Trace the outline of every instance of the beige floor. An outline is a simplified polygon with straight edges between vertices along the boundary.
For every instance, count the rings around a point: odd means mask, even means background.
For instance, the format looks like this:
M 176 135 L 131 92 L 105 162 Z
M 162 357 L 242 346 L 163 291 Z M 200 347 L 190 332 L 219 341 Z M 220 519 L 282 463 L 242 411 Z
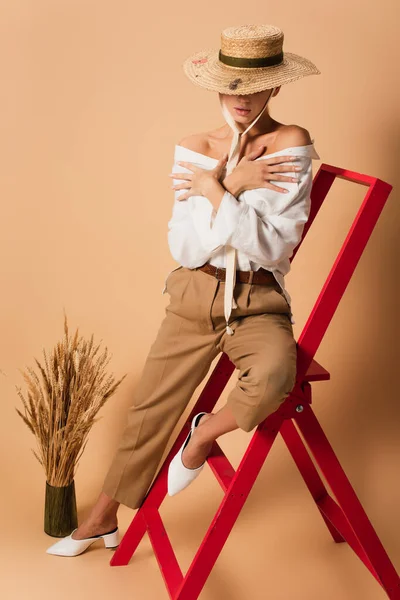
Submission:
M 278 439 L 200 596 L 201 600 L 265 600 L 384 600 L 386 595 L 364 566 L 355 556 L 347 544 L 334 544 L 280 437 Z M 168 600 L 168 595 L 146 535 L 129 565 L 125 567 L 110 567 L 109 562 L 113 552 L 105 549 L 101 540 L 80 556 L 68 558 L 47 555 L 44 550 L 55 541 L 43 531 L 44 485 L 39 468 L 33 467 L 29 487 L 24 486 L 22 474 L 16 471 L 13 478 L 14 486 L 10 495 L 2 497 L 2 598 L 24 600 L 85 600 L 91 598 L 132 598 L 142 600 Z M 167 496 L 161 507 L 161 513 L 182 569 L 186 571 L 195 552 L 222 497 L 222 491 L 208 468 L 189 488 L 172 498 Z M 400 568 L 400 546 L 398 532 L 398 509 L 390 493 L 390 481 L 386 478 L 386 493 L 379 493 L 378 486 L 359 478 L 356 471 L 351 475 L 372 521 L 394 563 Z M 95 497 L 100 484 L 99 474 L 90 470 L 91 449 L 88 445 L 87 455 L 76 475 L 79 520 L 83 519 Z M 219 441 L 236 468 L 248 440 L 248 434 L 237 430 Z M 134 514 L 130 508 L 120 506 L 119 521 L 121 533 L 125 532 Z M 386 466 L 386 476 L 395 465 L 389 462 Z

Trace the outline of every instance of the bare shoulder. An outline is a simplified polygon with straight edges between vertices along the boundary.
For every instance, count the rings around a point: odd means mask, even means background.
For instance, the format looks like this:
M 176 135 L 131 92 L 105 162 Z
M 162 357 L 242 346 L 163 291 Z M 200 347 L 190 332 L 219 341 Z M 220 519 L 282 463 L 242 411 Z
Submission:
M 209 149 L 208 135 L 204 133 L 196 133 L 198 134 L 193 134 L 183 137 L 178 143 L 178 145 L 182 146 L 189 149 L 203 154 L 207 154 Z
M 282 150 L 289 147 L 297 146 L 310 145 L 312 141 L 309 131 L 305 128 L 298 125 L 291 124 L 285 126 L 280 129 L 275 142 L 276 151 Z

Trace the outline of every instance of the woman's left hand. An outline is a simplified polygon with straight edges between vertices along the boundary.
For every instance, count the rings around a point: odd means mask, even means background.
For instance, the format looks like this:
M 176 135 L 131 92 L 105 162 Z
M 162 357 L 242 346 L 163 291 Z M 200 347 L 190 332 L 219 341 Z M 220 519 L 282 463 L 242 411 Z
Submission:
M 180 195 L 177 199 L 178 201 L 185 200 L 192 196 L 198 195 L 207 196 L 208 191 L 215 182 L 215 180 L 220 181 L 221 176 L 226 164 L 228 158 L 228 154 L 224 154 L 213 169 L 205 169 L 198 167 L 187 161 L 180 161 L 176 163 L 194 172 L 192 173 L 172 173 L 168 175 L 174 179 L 180 179 L 185 180 L 182 184 L 176 184 L 171 186 L 173 190 L 187 189 L 188 191 Z

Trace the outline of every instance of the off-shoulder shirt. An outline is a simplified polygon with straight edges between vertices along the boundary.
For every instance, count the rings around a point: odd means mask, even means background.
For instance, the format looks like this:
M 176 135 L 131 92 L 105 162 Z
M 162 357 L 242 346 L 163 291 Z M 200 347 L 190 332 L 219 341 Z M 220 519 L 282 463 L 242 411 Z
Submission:
M 312 168 L 312 159 L 320 159 L 312 139 L 312 144 L 288 147 L 273 153 L 263 155 L 254 160 L 258 160 L 281 155 L 295 155 L 298 160 L 281 163 L 301 166 L 301 170 L 281 173 L 287 177 L 297 176 L 299 181 L 273 181 L 274 184 L 289 190 L 286 194 L 267 188 L 259 188 L 243 191 L 236 197 L 226 190 L 217 211 L 205 196 L 194 195 L 183 201 L 176 200 L 186 190 L 182 189 L 174 191 L 175 198 L 172 211 L 172 216 L 168 223 L 168 243 L 172 257 L 182 266 L 192 268 L 200 266 L 207 262 L 217 267 L 225 267 L 225 245 L 229 244 L 236 249 L 237 270 L 257 271 L 261 266 L 272 272 L 282 291 L 289 305 L 291 322 L 295 323 L 291 306 L 291 297 L 285 286 L 284 276 L 290 271 L 290 258 L 301 239 L 304 226 L 308 219 L 310 211 L 310 195 L 313 177 Z M 204 169 L 213 169 L 219 160 L 177 144 L 175 149 L 172 173 L 193 173 L 177 162 L 186 161 Z M 174 179 L 175 184 L 182 183 L 181 179 Z M 167 289 L 165 285 L 162 294 Z

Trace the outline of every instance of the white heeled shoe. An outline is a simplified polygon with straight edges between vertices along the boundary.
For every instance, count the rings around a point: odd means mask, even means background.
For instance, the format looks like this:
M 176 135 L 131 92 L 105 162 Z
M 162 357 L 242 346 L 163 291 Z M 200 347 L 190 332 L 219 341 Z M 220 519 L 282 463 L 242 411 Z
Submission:
M 75 556 L 84 552 L 88 547 L 101 538 L 103 538 L 104 542 L 106 548 L 115 548 L 119 545 L 118 534 L 118 527 L 117 527 L 111 531 L 104 534 L 97 535 L 79 540 L 72 539 L 72 535 L 77 528 L 73 530 L 69 536 L 63 538 L 51 546 L 46 551 L 47 553 L 62 556 Z
M 187 445 L 194 430 L 200 422 L 201 417 L 208 413 L 204 412 L 200 412 L 193 417 L 192 421 L 191 428 L 184 442 L 179 451 L 170 462 L 168 472 L 168 492 L 169 496 L 172 496 L 185 488 L 197 477 L 207 461 L 205 460 L 199 467 L 192 469 L 185 467 L 182 461 L 182 454 L 184 449 Z

